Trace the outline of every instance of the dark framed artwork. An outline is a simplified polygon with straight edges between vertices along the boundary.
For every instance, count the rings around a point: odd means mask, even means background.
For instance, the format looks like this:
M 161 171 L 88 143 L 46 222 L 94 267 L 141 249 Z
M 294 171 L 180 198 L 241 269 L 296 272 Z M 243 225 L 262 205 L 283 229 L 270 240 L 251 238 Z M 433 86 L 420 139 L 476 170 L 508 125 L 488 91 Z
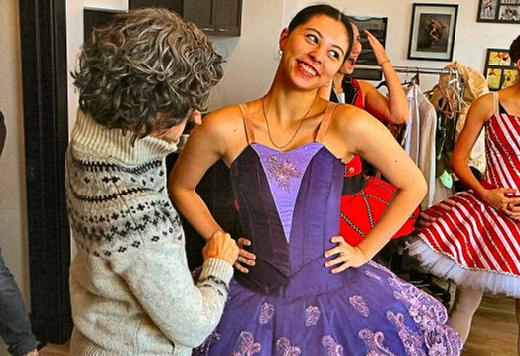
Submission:
M 491 49 L 487 49 L 485 66 L 484 71 L 484 75 L 487 80 L 489 89 L 494 91 L 508 87 L 514 84 L 518 79 L 518 71 L 514 64 L 510 59 L 508 49 L 497 49 L 493 48 Z
M 408 59 L 414 59 L 436 61 L 451 61 L 453 57 L 454 44 L 455 40 L 455 32 L 457 19 L 458 5 L 454 4 L 430 4 L 414 3 L 408 51 Z
M 375 36 L 384 47 L 386 47 L 386 39 L 388 19 L 387 17 L 357 17 L 351 17 L 361 31 L 361 43 L 363 49 L 356 62 L 356 66 L 351 76 L 357 79 L 376 80 L 382 80 L 382 70 L 379 68 L 363 68 L 362 65 L 378 65 L 377 59 L 371 46 L 370 45 L 366 36 L 362 30 L 367 30 Z
M 520 24 L 520 0 L 479 0 L 479 3 L 477 17 L 477 22 L 507 23 L 513 23 Z

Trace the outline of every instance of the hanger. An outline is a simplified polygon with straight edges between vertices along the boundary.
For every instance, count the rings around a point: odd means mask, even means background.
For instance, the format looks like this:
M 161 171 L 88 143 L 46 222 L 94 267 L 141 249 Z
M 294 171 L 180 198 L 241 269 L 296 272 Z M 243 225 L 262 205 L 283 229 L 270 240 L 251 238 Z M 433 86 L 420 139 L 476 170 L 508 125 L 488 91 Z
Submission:
M 384 86 L 387 87 L 387 81 L 385 80 L 381 81 L 376 87 L 376 89 L 379 89 Z

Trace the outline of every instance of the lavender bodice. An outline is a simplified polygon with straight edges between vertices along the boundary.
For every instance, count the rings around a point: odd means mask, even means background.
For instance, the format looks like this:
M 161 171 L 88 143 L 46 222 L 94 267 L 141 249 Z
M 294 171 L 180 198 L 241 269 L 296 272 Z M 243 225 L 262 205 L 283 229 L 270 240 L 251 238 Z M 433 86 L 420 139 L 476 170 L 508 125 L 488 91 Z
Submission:
M 231 166 L 231 179 L 244 237 L 249 238 L 252 243 L 250 250 L 257 255 L 256 265 L 247 274 L 237 273 L 236 278 L 239 283 L 256 292 L 269 295 L 299 296 L 315 294 L 337 288 L 344 284 L 349 277 L 349 273 L 334 275 L 325 266 L 324 252 L 335 245 L 329 240 L 339 232 L 339 207 L 343 181 L 343 164 L 328 149 L 318 142 L 312 142 L 287 152 L 281 152 L 258 143 L 254 143 L 246 147 Z

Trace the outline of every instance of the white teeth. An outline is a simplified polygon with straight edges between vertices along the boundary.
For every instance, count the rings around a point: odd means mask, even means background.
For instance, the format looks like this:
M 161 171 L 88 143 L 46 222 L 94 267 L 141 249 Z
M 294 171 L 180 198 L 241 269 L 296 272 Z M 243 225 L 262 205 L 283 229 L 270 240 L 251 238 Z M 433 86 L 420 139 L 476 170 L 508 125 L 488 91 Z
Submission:
M 318 74 L 317 73 L 311 66 L 304 64 L 306 63 L 300 63 L 301 67 L 309 74 L 314 76 Z

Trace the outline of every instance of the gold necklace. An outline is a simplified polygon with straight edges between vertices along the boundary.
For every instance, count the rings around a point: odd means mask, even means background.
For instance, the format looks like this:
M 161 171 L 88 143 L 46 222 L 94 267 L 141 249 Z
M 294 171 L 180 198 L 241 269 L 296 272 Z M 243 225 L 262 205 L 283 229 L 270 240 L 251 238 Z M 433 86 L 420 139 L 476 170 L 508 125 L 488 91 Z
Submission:
M 265 99 L 265 95 L 261 100 L 261 103 L 264 119 L 266 123 L 267 131 L 269 139 L 273 146 L 279 149 L 282 149 L 290 145 L 293 141 L 300 130 L 303 124 L 304 119 L 305 119 L 310 112 L 316 101 L 318 97 L 318 95 L 316 95 L 313 101 L 308 109 L 301 119 L 299 125 L 290 139 L 286 144 L 280 145 L 276 144 L 273 139 L 271 134 L 270 127 L 266 112 L 264 103 Z

